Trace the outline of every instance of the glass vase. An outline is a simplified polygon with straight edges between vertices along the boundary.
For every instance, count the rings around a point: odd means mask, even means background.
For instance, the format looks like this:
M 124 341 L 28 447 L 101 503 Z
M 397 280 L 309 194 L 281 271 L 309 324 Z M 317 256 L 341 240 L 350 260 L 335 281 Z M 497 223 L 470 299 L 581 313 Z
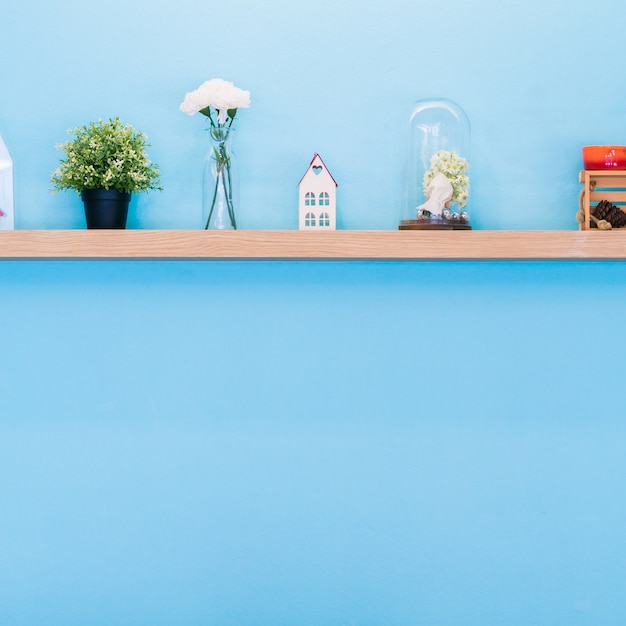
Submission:
M 203 229 L 211 229 L 224 230 L 237 229 L 237 222 L 236 218 L 238 194 L 238 182 L 236 162 L 231 146 L 233 129 L 218 125 L 210 128 L 211 147 L 205 158 L 203 178 Z

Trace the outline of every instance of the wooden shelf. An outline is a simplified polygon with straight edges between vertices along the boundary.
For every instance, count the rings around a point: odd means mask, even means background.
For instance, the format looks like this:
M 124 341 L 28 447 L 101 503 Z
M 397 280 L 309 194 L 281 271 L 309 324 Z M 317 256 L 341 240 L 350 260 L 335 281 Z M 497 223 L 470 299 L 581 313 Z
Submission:
M 321 232 L 242 230 L 236 231 L 158 230 L 66 230 L 26 231 L 0 231 L 0 260 L 79 259 L 152 259 L 175 260 L 194 259 L 217 260 L 510 260 L 626 260 L 626 230 L 600 231 L 399 231 L 333 231 Z

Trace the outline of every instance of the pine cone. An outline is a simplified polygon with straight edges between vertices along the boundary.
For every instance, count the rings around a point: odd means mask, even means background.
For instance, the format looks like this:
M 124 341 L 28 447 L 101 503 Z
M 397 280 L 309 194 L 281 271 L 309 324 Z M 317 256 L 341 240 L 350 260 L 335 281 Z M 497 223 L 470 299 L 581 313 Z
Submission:
M 623 210 L 606 200 L 602 200 L 594 207 L 591 210 L 592 215 L 599 220 L 605 220 L 610 223 L 613 228 L 618 228 L 626 226 L 626 214 Z

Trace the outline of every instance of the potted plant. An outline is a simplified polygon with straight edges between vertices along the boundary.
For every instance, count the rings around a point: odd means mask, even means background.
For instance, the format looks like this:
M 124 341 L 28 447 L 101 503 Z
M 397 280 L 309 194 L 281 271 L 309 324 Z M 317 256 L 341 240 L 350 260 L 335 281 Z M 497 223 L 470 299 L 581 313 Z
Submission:
M 56 147 L 65 151 L 65 157 L 50 178 L 54 190 L 74 189 L 83 200 L 88 228 L 125 228 L 131 193 L 151 190 L 162 190 L 158 166 L 149 160 L 146 153 L 147 141 L 146 135 L 123 123 L 116 117 L 105 122 L 101 120 L 68 131 L 74 138 Z

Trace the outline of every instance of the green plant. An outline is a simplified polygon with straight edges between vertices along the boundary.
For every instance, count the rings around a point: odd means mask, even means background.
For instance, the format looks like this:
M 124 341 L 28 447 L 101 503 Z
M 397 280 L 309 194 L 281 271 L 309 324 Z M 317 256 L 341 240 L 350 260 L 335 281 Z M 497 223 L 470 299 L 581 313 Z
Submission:
M 55 190 L 74 189 L 79 193 L 88 189 L 112 189 L 128 193 L 151 190 L 161 190 L 159 168 L 148 159 L 146 152 L 147 136 L 136 130 L 130 125 L 124 125 L 117 117 L 105 122 L 101 120 L 68 131 L 74 138 L 56 147 L 64 151 L 66 156 L 51 176 L 51 182 Z

